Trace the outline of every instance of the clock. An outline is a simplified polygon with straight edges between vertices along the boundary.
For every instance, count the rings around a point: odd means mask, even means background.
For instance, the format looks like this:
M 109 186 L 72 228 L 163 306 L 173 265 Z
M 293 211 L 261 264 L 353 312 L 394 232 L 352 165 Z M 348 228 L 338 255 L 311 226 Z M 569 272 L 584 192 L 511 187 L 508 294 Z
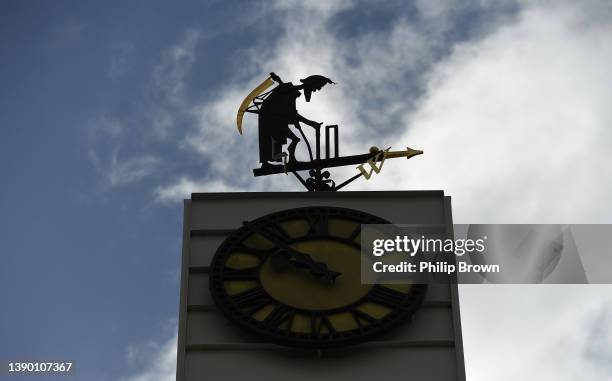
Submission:
M 306 348 L 331 348 L 355 344 L 374 339 L 394 327 L 406 322 L 422 303 L 428 286 L 420 284 L 361 284 L 361 272 L 362 256 L 360 242 L 361 224 L 389 224 L 384 219 L 361 211 L 336 207 L 318 206 L 285 210 L 267 215 L 248 222 L 228 236 L 215 253 L 210 266 L 210 292 L 219 310 L 233 323 L 264 341 L 290 346 Z

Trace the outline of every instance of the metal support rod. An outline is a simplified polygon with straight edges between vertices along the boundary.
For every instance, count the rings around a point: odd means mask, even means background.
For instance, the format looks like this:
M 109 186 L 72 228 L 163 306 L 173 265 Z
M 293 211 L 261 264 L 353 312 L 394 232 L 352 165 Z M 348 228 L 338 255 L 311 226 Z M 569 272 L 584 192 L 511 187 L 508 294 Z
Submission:
M 328 125 L 326 126 L 325 137 L 325 157 L 326 159 L 330 158 L 330 130 L 333 129 L 334 131 L 334 157 L 339 157 L 339 151 L 338 130 L 338 126 L 336 125 Z
M 325 135 L 325 158 L 328 159 L 329 159 L 330 152 L 329 145 L 329 132 L 330 126 L 326 126 Z
M 320 158 L 320 127 L 316 127 L 315 129 L 316 139 L 316 159 L 319 160 Z
M 311 147 L 308 140 L 305 135 L 301 128 L 298 128 L 299 131 L 305 142 L 306 143 L 309 154 L 310 159 L 311 161 L 315 160 L 313 158 Z
M 334 191 L 337 191 L 350 183 L 363 175 L 360 173 L 356 175 L 347 180 L 334 188 Z
M 389 151 L 382 155 L 381 156 L 381 151 L 374 151 L 367 154 L 355 155 L 325 159 L 316 160 L 312 162 L 308 162 L 288 163 L 286 170 L 289 171 L 300 171 L 304 170 L 328 168 L 356 164 L 362 164 L 371 159 L 377 161 L 382 161 L 385 159 L 403 157 L 409 159 L 414 156 L 422 154 L 424 152 L 419 150 L 408 149 L 405 151 Z M 255 176 L 260 176 L 279 173 L 285 173 L 285 167 L 278 165 L 276 165 L 271 167 L 254 169 L 253 172 Z
M 320 126 L 319 126 L 315 128 L 316 148 L 316 160 L 320 160 Z M 316 168 L 315 171 L 315 189 L 320 189 L 322 185 L 322 183 L 321 168 Z
M 334 157 L 339 157 L 339 139 L 338 126 L 336 125 L 334 125 Z
M 295 176 L 302 184 L 306 189 L 310 191 L 305 181 L 297 172 L 294 171 L 292 172 Z

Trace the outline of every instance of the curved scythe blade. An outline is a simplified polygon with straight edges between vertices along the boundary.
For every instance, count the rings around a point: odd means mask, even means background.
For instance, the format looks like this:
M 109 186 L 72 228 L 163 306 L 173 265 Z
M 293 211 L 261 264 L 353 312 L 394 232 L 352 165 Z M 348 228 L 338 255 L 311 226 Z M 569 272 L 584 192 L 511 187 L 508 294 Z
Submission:
M 238 132 L 242 135 L 242 120 L 245 112 L 248 108 L 255 97 L 256 97 L 262 93 L 268 88 L 274 84 L 274 80 L 270 77 L 265 80 L 254 89 L 248 95 L 242 102 L 238 110 L 236 119 Z

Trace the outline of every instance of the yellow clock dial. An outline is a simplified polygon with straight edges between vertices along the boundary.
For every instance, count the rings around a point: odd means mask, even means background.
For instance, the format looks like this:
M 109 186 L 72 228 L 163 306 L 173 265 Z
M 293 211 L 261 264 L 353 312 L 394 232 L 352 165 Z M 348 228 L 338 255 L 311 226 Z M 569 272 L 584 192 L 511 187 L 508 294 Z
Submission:
M 212 262 L 210 290 L 218 306 L 234 322 L 265 339 L 282 344 L 297 346 L 324 347 L 347 345 L 367 340 L 397 324 L 413 313 L 421 302 L 426 289 L 424 285 L 362 284 L 360 280 L 362 259 L 360 247 L 361 223 L 388 223 L 382 219 L 362 212 L 332 207 L 313 207 L 296 209 L 275 213 L 246 224 L 221 245 Z

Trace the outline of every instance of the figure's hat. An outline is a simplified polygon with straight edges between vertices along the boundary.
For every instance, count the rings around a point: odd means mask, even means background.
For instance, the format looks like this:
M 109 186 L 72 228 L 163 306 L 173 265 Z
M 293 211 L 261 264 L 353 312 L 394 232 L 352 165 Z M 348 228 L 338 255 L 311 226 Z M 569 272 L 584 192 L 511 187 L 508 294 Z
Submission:
M 308 87 L 306 87 L 304 93 L 306 101 L 309 102 L 310 100 L 311 92 L 317 90 L 321 88 L 325 85 L 329 83 L 330 84 L 336 84 L 332 80 L 324 76 L 320 75 L 312 75 L 300 80 L 301 82 Z
M 324 76 L 320 75 L 312 75 L 300 80 L 301 82 L 308 85 L 321 86 L 325 85 L 326 84 L 336 84 L 332 80 Z

